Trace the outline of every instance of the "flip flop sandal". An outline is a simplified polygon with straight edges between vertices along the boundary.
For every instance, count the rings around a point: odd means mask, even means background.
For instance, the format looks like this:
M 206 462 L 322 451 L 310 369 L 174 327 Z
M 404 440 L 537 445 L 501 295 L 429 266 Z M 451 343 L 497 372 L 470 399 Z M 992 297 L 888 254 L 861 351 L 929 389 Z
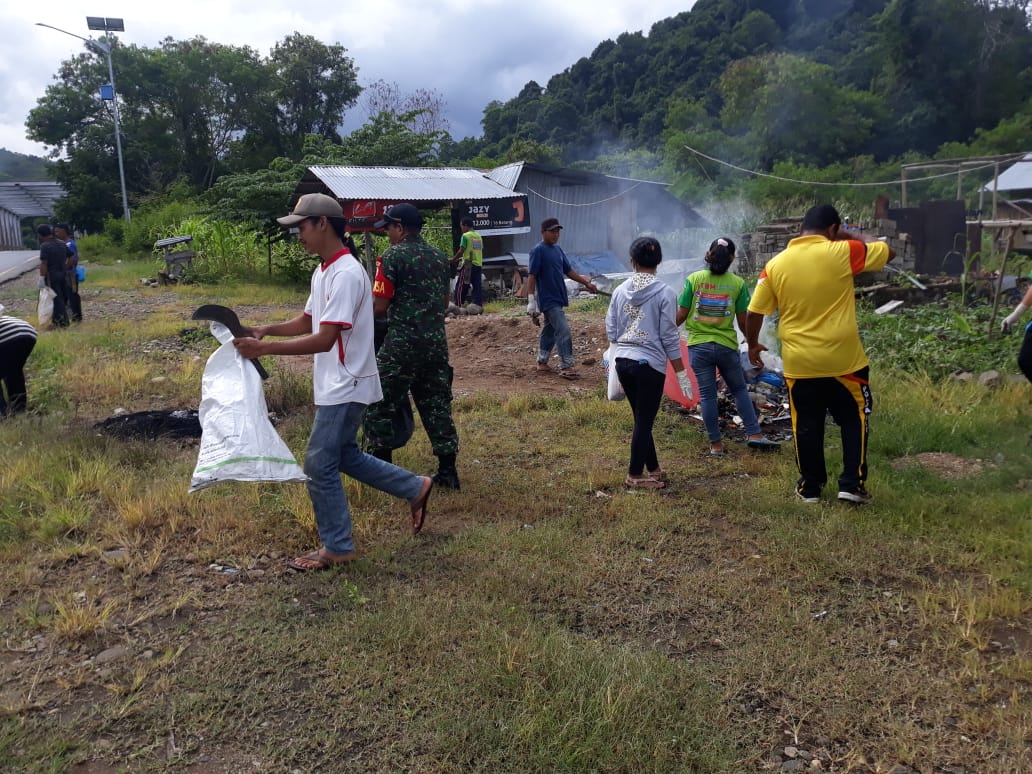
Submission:
M 429 481 L 429 485 L 424 493 L 419 496 L 416 501 L 411 503 L 412 533 L 417 535 L 422 530 L 425 520 L 428 514 L 428 510 L 427 506 L 434 484 L 433 478 L 425 477 Z
M 325 554 L 321 548 L 288 562 L 288 568 L 299 572 L 318 571 L 327 570 L 335 566 L 350 563 L 358 558 L 358 553 L 354 551 L 340 556 L 349 558 L 332 559 Z

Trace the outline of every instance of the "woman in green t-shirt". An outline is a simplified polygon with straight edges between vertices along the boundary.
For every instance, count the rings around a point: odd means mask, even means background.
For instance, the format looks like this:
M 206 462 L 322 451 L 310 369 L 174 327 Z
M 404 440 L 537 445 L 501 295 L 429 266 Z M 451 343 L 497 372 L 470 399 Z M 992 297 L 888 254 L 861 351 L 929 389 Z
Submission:
M 735 317 L 743 330 L 750 296 L 744 280 L 728 271 L 735 256 L 735 242 L 726 238 L 719 238 L 711 244 L 705 258 L 708 267 L 688 276 L 678 301 L 677 324 L 685 323 L 688 334 L 687 344 L 691 366 L 697 378 L 700 398 L 700 408 L 710 444 L 710 455 L 725 454 L 719 423 L 717 395 L 717 370 L 733 396 L 751 448 L 777 449 L 780 444 L 769 440 L 761 433 L 754 406 L 749 396 L 739 354 L 737 333 L 734 328 Z

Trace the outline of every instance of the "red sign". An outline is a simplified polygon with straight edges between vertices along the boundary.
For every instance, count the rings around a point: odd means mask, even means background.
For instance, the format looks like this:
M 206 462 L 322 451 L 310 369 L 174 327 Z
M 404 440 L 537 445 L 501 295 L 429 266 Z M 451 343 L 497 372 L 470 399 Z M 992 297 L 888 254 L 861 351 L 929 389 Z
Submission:
M 348 230 L 354 232 L 366 232 L 374 230 L 373 225 L 383 217 L 384 209 L 398 202 L 391 200 L 355 200 L 342 202 L 344 216 L 348 223 Z

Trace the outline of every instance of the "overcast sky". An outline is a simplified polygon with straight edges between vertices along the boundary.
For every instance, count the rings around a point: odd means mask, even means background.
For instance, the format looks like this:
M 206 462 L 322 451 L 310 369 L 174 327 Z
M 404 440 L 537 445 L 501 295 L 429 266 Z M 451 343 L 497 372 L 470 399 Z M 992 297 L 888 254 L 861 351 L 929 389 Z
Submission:
M 62 0 L 36 3 L 10 1 L 0 11 L 0 95 L 0 148 L 42 156 L 44 147 L 25 139 L 25 117 L 50 84 L 61 62 L 80 52 L 83 44 L 71 37 L 34 24 L 44 22 L 84 37 L 95 35 L 86 28 L 85 16 L 122 17 L 126 28 L 118 37 L 126 43 L 151 48 L 167 35 L 180 40 L 200 35 L 219 43 L 250 46 L 266 57 L 273 45 L 295 30 L 345 47 L 357 66 L 360 85 L 380 79 L 398 83 L 404 93 L 420 88 L 435 89 L 446 99 L 452 133 L 457 139 L 481 134 L 480 120 L 487 102 L 512 98 L 529 79 L 545 85 L 549 78 L 590 53 L 602 41 L 626 31 L 648 31 L 653 23 L 691 8 L 695 0 L 396 0 L 328 3 L 310 3 L 282 0 L 179 0 L 167 3 L 143 3 L 138 0 Z M 339 9 L 321 17 L 324 8 Z

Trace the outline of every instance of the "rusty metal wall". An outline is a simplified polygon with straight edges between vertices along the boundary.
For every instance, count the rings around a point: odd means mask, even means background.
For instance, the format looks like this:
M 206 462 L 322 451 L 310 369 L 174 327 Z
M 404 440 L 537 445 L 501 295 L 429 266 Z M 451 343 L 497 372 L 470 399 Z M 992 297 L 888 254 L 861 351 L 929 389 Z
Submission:
M 967 242 L 966 208 L 963 201 L 957 200 L 923 202 L 918 208 L 893 209 L 889 211 L 890 218 L 896 221 L 899 232 L 909 234 L 913 242 L 915 254 L 915 271 L 920 274 L 935 275 L 945 273 L 956 275 L 962 273 L 963 257 L 968 253 Z

